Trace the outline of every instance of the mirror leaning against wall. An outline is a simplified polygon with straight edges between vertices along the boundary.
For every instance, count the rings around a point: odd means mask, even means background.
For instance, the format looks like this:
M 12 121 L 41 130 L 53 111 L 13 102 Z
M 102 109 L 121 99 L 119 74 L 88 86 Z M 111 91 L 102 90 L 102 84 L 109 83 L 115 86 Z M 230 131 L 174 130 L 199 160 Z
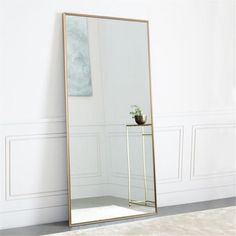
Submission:
M 65 86 L 66 104 L 67 142 L 68 169 L 69 213 L 70 226 L 143 216 L 157 214 L 153 131 L 151 99 L 150 68 L 148 21 L 86 15 L 63 13 L 64 51 Z

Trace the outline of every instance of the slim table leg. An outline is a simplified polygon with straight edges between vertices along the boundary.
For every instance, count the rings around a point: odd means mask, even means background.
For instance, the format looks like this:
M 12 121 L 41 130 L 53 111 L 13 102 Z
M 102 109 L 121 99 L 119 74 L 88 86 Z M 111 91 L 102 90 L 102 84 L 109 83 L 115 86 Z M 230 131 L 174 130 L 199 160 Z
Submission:
M 127 158 L 128 174 L 128 198 L 129 206 L 131 206 L 131 177 L 130 162 L 130 157 L 129 142 L 129 132 L 128 127 L 126 127 L 126 131 L 127 143 Z
M 144 127 L 142 127 L 142 143 L 143 159 L 143 168 L 144 184 L 144 202 L 146 206 L 147 203 L 147 188 L 146 173 L 146 159 L 145 144 L 145 138 L 144 131 Z

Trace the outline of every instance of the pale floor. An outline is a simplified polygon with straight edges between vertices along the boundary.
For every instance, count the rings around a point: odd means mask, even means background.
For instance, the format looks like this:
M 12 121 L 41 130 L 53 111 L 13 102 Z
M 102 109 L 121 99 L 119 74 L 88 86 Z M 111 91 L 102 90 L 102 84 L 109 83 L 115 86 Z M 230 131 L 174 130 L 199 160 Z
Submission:
M 102 197 L 93 197 L 89 198 L 77 199 L 72 200 L 72 209 L 84 208 L 88 208 L 104 206 L 115 205 L 129 209 L 131 209 L 144 212 L 145 213 L 155 212 L 154 207 L 143 206 L 134 204 L 132 204 L 130 208 L 128 204 L 128 199 L 120 198 L 112 196 L 104 196 Z
M 135 204 L 131 204 L 130 207 L 128 203 L 128 199 L 120 198 L 112 196 L 104 196 L 102 197 L 93 197 L 89 198 L 77 199 L 72 200 L 72 224 L 78 223 L 82 223 L 90 221 L 95 221 L 114 218 L 138 215 L 149 213 L 155 213 L 155 206 L 147 206 Z
M 56 233 L 70 231 L 70 230 L 74 231 L 80 229 L 85 229 L 94 227 L 98 226 L 113 225 L 120 223 L 122 221 L 110 222 L 94 225 L 88 225 L 81 227 L 74 227 L 72 228 L 68 227 L 68 221 L 63 222 L 58 222 L 47 224 L 32 226 L 12 229 L 2 230 L 0 232 L 0 236 L 36 236 Z M 222 199 L 210 201 L 194 203 L 166 207 L 162 207 L 158 208 L 158 215 L 153 217 L 148 217 L 153 219 L 164 216 L 181 214 L 182 213 L 201 211 L 203 210 L 221 208 L 223 207 L 234 206 L 236 205 L 236 198 L 228 198 L 226 199 Z M 139 221 L 144 218 L 140 218 L 138 219 L 126 220 L 125 222 Z
M 80 230 L 48 235 L 49 236 L 236 236 L 236 209 L 235 205 L 230 207 L 227 207 L 180 214 L 161 217 L 125 223 L 109 225 L 106 226 Z

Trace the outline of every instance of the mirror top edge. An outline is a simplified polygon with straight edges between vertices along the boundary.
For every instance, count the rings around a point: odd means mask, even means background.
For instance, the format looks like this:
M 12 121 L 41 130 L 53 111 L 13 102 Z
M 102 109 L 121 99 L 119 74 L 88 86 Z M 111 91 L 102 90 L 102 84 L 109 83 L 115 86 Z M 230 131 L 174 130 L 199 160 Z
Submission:
M 149 22 L 149 20 L 143 19 L 128 18 L 124 17 L 120 17 L 106 16 L 98 15 L 88 14 L 76 13 L 64 12 L 61 14 L 65 17 L 66 16 L 75 16 L 86 17 L 95 18 L 106 19 L 115 20 L 126 21 L 130 21 L 144 23 L 148 24 Z

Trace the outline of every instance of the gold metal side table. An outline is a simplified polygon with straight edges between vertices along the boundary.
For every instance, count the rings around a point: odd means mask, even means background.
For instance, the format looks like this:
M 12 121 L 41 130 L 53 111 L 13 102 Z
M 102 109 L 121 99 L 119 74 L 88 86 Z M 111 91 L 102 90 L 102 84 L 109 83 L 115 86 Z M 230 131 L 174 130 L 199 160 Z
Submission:
M 127 124 L 126 126 L 126 130 L 127 148 L 127 155 L 128 173 L 128 202 L 130 207 L 133 203 L 134 204 L 153 207 L 154 201 L 147 200 L 147 185 L 146 166 L 146 162 L 145 143 L 145 136 L 152 136 L 152 133 L 145 133 L 145 127 L 150 126 L 152 126 L 152 124 L 137 125 L 138 124 Z M 133 200 L 131 196 L 131 177 L 130 158 L 130 153 L 129 134 L 129 128 L 135 128 L 134 127 L 139 128 L 140 126 L 142 133 L 142 148 L 143 166 L 143 171 L 144 189 L 144 200 Z

